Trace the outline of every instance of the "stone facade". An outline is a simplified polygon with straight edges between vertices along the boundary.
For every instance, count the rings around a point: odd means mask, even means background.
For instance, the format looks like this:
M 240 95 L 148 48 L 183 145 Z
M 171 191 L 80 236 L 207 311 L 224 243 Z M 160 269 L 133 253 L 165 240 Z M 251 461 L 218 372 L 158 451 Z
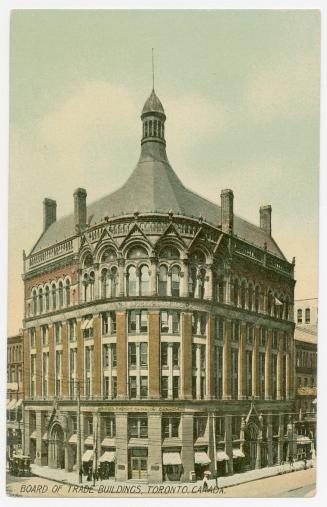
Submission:
M 69 236 L 66 222 L 56 222 L 54 213 L 46 220 L 47 228 L 44 235 L 24 261 L 25 305 L 26 312 L 24 321 L 25 451 L 39 464 L 70 470 L 82 466 L 86 474 L 95 461 L 105 475 L 121 480 L 135 479 L 151 481 L 189 480 L 193 472 L 200 478 L 208 468 L 213 474 L 222 475 L 280 462 L 290 454 L 293 437 L 288 429 L 289 417 L 294 407 L 294 325 L 293 321 L 294 265 L 286 260 L 271 237 L 271 209 L 265 207 L 262 227 L 250 226 L 233 214 L 233 191 L 227 190 L 221 192 L 221 207 L 214 224 L 205 218 L 205 212 L 213 212 L 213 203 L 203 204 L 203 214 L 196 218 L 185 211 L 191 195 L 176 177 L 166 158 L 164 132 L 165 113 L 154 91 L 142 112 L 143 130 L 141 158 L 137 167 L 133 196 L 125 189 L 125 195 L 119 199 L 120 213 L 105 215 L 95 224 L 90 223 L 97 209 L 86 207 L 86 191 L 79 189 L 74 193 L 74 214 L 71 219 L 74 228 Z M 128 211 L 129 201 L 146 202 L 151 193 L 150 206 Z M 173 193 L 180 210 L 176 212 L 169 204 Z M 167 198 L 167 210 L 162 212 L 161 197 Z M 201 198 L 194 196 L 194 206 L 202 206 Z M 117 198 L 112 193 L 111 206 Z M 244 240 L 237 231 L 244 230 Z

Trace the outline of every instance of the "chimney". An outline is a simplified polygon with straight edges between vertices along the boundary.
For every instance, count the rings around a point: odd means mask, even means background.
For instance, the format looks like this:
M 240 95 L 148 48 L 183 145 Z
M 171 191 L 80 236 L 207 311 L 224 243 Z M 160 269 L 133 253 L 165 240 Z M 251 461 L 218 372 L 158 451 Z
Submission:
M 74 213 L 75 225 L 76 229 L 82 229 L 86 227 L 86 220 L 87 216 L 86 205 L 86 198 L 87 194 L 86 190 L 82 188 L 77 188 L 79 189 L 76 189 L 73 195 L 74 195 Z
M 43 231 L 46 231 L 49 227 L 50 225 L 56 221 L 56 208 L 57 206 L 56 201 L 48 198 L 43 199 Z
M 228 234 L 233 234 L 233 200 L 234 198 L 233 191 L 229 189 L 223 189 L 221 192 L 221 219 L 222 231 Z
M 270 237 L 271 235 L 271 215 L 272 209 L 271 205 L 260 206 L 260 228 L 266 232 Z

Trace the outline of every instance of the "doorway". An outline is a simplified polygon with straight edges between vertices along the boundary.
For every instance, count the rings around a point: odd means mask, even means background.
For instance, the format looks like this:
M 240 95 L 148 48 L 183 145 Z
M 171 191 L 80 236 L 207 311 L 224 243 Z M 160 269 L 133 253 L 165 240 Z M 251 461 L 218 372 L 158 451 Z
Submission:
M 147 480 L 147 470 L 148 462 L 147 449 L 132 449 L 130 453 L 130 478 L 136 480 Z

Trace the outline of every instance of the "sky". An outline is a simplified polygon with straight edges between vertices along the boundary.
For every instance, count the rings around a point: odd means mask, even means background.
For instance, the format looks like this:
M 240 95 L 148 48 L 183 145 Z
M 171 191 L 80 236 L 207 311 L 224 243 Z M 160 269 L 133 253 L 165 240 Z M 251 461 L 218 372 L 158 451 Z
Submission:
M 136 165 L 140 150 L 141 127 L 140 112 L 152 88 L 151 47 L 155 52 L 155 89 L 165 108 L 167 151 L 171 165 L 186 186 L 219 204 L 221 188 L 233 188 L 235 213 L 258 225 L 260 204 L 272 204 L 272 234 L 288 260 L 296 259 L 296 299 L 317 297 L 318 237 L 319 113 L 320 20 L 318 11 L 29 11 L 13 11 L 11 18 L 10 43 L 10 118 L 8 334 L 15 334 L 22 325 L 23 310 L 22 251 L 29 252 L 42 231 L 42 201 L 46 196 L 57 200 L 57 218 L 73 212 L 73 192 L 79 186 L 87 189 L 89 203 L 113 191 L 123 184 Z

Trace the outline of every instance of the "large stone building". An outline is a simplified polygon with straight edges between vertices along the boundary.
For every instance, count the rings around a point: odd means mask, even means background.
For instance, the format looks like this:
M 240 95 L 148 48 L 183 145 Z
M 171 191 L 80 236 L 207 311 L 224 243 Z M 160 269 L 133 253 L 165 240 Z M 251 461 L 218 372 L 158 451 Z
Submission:
M 22 433 L 23 427 L 22 410 L 24 393 L 23 390 L 23 338 L 21 333 L 14 336 L 8 337 L 7 342 L 7 455 L 10 456 L 15 453 L 22 451 Z
M 79 188 L 74 192 L 74 213 L 56 221 L 56 201 L 44 199 L 44 230 L 30 253 L 24 258 L 25 312 L 24 326 L 25 450 L 37 464 L 72 469 L 82 461 L 86 469 L 93 461 L 116 479 L 189 480 L 192 470 L 200 477 L 206 469 L 219 475 L 280 462 L 293 452 L 292 426 L 289 417 L 294 407 L 294 349 L 293 330 L 294 262 L 288 262 L 271 235 L 271 206 L 260 207 L 260 227 L 234 215 L 232 190 L 221 190 L 221 204 L 211 202 L 187 189 L 174 172 L 167 159 L 164 129 L 166 117 L 161 102 L 153 91 L 143 107 L 141 154 L 135 170 L 121 189 L 88 206 L 86 190 Z
M 298 434 L 297 439 L 297 455 L 300 460 L 303 457 L 312 457 L 313 453 L 316 449 L 316 424 L 317 402 L 317 339 L 318 317 L 318 302 L 317 298 L 296 300 L 294 306 L 296 318 L 296 325 L 294 333 L 296 368 L 296 429 Z

